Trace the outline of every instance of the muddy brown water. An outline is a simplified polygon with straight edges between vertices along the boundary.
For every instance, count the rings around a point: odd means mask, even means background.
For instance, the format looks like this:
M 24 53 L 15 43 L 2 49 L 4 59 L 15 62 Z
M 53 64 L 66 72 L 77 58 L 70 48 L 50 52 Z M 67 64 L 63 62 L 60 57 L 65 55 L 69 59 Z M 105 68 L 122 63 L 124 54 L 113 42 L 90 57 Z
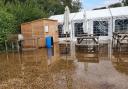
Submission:
M 54 47 L 49 49 L 45 48 L 40 49 L 31 51 L 27 51 L 20 53 L 1 53 L 0 56 L 0 89 L 128 89 L 128 53 L 126 52 L 116 52 L 118 51 L 112 49 L 110 44 L 104 44 L 100 45 L 99 50 L 98 52 L 96 47 L 77 47 L 73 44 L 69 44 L 67 49 L 65 44 L 54 44 Z

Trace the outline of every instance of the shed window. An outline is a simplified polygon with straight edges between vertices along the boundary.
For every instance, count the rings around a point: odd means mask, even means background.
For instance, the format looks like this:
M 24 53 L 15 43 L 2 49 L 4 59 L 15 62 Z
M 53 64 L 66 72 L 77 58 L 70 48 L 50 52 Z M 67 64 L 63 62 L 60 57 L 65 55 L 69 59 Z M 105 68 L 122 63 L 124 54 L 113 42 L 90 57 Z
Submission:
M 93 34 L 97 36 L 108 36 L 108 21 L 94 21 L 93 24 Z
M 115 22 L 115 32 L 128 32 L 128 19 L 117 19 Z
M 83 22 L 79 23 L 75 23 L 74 25 L 75 31 L 75 37 L 77 37 L 82 34 L 84 34 L 83 27 Z

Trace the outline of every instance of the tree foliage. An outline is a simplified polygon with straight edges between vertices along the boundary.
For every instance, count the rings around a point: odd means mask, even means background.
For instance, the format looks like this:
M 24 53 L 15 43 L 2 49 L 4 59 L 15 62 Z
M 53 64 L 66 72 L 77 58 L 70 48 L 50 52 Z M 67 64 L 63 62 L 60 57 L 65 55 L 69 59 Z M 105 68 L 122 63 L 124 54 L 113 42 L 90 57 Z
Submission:
M 22 2 L 23 2 L 23 3 L 27 1 L 28 0 L 4 0 L 4 3 L 5 5 L 9 3 L 9 4 L 13 4 L 11 3 L 16 4 L 17 1 Z
M 16 27 L 15 22 L 16 24 L 15 20 L 16 21 L 14 16 L 12 16 L 14 15 L 9 13 L 6 11 L 7 10 L 1 7 L 0 8 L 0 50 L 4 44 L 5 40 L 7 40 L 7 37 L 8 35 L 16 32 Z
M 123 3 L 125 5 L 123 6 L 128 6 L 128 0 L 122 0 L 122 2 L 120 3 L 111 4 L 109 7 L 121 7 Z
M 128 0 L 123 0 L 125 6 L 128 6 Z
M 24 3 L 19 2 L 19 1 L 14 4 L 16 5 L 8 5 L 7 10 L 8 8 L 8 12 L 9 12 L 15 16 L 16 20 L 17 24 L 16 22 L 17 26 L 17 30 L 18 28 L 20 31 L 20 27 L 21 23 L 22 23 L 30 21 L 41 18 L 48 16 L 44 13 L 43 12 L 40 8 L 39 10 L 39 6 L 38 8 L 37 5 L 34 1 L 32 2 L 33 1 L 30 2 L 29 0 Z
M 81 4 L 79 0 L 61 0 L 61 2 L 62 2 L 64 7 L 67 6 L 68 6 L 71 12 L 78 12 L 79 10 L 80 8 L 81 10 Z
M 108 6 L 110 7 L 121 7 L 122 6 L 121 3 L 115 3 L 117 4 L 112 4 Z

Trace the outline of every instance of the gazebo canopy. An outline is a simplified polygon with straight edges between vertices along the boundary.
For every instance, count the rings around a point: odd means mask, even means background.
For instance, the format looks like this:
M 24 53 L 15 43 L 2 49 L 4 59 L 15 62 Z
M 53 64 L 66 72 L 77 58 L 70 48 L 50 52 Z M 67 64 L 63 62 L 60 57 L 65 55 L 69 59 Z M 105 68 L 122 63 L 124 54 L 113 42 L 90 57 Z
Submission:
M 111 17 L 111 13 L 110 13 L 109 9 L 103 9 L 99 10 L 94 10 L 86 11 L 86 18 L 89 19 L 95 19 L 106 18 L 110 18 Z M 110 8 L 110 9 L 112 13 L 112 16 L 115 17 L 124 17 L 128 16 L 128 6 L 124 7 Z M 70 13 L 70 18 L 71 22 L 73 20 L 80 20 L 84 19 L 84 11 L 80 11 L 82 12 L 72 13 Z M 55 20 L 59 20 L 57 21 L 61 23 L 62 22 L 63 22 L 64 15 L 63 14 L 59 15 L 54 15 L 48 18 Z

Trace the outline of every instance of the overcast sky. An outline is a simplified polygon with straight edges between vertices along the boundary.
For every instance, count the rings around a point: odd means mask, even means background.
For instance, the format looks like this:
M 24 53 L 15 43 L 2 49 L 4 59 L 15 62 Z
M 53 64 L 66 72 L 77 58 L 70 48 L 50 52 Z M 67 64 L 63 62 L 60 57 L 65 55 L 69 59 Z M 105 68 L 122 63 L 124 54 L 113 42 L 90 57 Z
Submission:
M 100 7 L 105 6 L 109 5 L 107 4 L 117 3 L 115 2 L 120 2 L 122 0 L 81 0 L 82 4 L 83 4 L 83 8 L 86 8 L 87 10 Z

